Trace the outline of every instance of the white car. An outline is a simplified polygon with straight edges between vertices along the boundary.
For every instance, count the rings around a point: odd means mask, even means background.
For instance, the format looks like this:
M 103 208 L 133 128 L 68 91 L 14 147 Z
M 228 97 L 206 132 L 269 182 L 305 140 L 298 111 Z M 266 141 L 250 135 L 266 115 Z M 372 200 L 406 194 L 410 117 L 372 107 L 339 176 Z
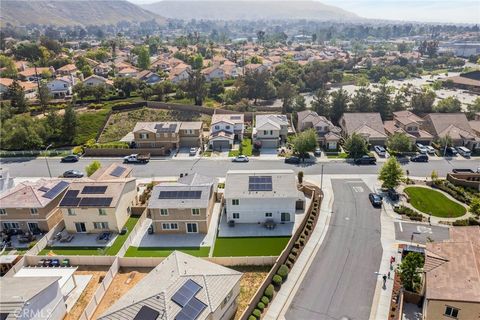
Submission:
M 417 143 L 416 146 L 418 150 L 421 154 L 425 154 L 429 151 L 427 149 L 423 144 Z
M 428 153 L 431 154 L 435 154 L 435 148 L 433 148 L 433 147 L 429 145 L 424 147 L 426 148 Z
M 195 156 L 197 152 L 197 148 L 192 147 L 191 149 L 190 147 L 189 155 L 191 156 Z
M 386 151 L 384 147 L 377 145 L 375 145 L 374 148 L 375 152 L 381 157 L 385 157 L 386 155 Z
M 240 155 L 232 159 L 232 162 L 249 162 L 249 160 L 247 156 L 243 155 Z

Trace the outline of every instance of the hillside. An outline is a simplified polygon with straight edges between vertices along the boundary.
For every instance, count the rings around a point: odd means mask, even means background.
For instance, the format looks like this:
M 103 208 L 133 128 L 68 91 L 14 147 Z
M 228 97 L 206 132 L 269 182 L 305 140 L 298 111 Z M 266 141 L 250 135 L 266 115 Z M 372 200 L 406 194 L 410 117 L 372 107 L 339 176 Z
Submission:
M 357 15 L 334 6 L 325 5 L 320 2 L 311 0 L 286 1 L 272 0 L 262 0 L 258 1 L 248 0 L 231 0 L 227 1 L 211 0 L 166 0 L 144 5 L 142 7 L 167 18 L 184 19 L 188 20 L 193 19 L 218 20 L 250 20 L 263 19 L 267 20 L 286 19 L 338 20 L 353 19 L 360 19 Z
M 161 17 L 149 11 L 143 9 L 129 2 L 122 0 L 89 0 L 77 1 L 65 0 L 43 1 L 2 0 L 0 3 L 0 20 L 2 25 L 9 23 L 15 25 L 38 24 L 67 26 L 65 25 L 92 25 L 115 24 L 121 21 L 140 22 L 154 19 L 160 23 L 165 20 Z

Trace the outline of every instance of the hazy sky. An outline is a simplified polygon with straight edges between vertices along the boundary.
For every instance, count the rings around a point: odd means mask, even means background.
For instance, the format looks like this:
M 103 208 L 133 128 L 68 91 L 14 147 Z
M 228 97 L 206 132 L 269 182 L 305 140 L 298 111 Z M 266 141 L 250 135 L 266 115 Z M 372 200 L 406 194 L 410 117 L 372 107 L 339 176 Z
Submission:
M 470 0 L 321 0 L 323 3 L 340 7 L 366 18 L 381 19 L 435 22 L 476 23 L 480 23 L 480 1 Z M 159 0 L 128 0 L 138 4 L 155 2 Z

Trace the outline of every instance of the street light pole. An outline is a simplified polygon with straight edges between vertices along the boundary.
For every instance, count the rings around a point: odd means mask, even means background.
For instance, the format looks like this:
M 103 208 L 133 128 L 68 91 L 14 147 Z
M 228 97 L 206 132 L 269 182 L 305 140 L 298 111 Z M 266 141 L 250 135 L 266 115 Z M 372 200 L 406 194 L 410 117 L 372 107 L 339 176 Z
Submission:
M 51 144 L 50 144 L 46 147 L 45 152 L 45 159 L 49 175 L 50 178 L 52 178 L 51 172 L 48 161 L 47 154 L 48 149 L 53 145 Z
M 323 180 L 324 168 L 324 164 L 322 164 L 321 167 L 321 185 L 320 189 L 323 190 Z

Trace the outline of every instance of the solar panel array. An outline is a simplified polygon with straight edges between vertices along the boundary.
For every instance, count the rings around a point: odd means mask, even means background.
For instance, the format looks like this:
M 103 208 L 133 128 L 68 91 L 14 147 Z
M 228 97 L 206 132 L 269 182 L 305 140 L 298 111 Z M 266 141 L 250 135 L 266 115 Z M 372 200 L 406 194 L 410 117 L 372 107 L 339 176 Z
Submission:
M 159 124 L 155 126 L 155 129 L 160 133 L 168 132 L 172 132 L 176 131 L 177 124 L 175 123 L 171 124 L 170 123 L 167 127 L 165 124 Z
M 172 297 L 171 300 L 178 304 L 182 308 L 180 312 L 175 316 L 175 320 L 195 320 L 203 311 L 207 306 L 202 302 L 194 296 L 203 288 L 199 284 L 189 278 L 177 291 Z
M 98 206 L 103 207 L 110 206 L 111 203 L 113 199 L 112 197 L 99 198 L 91 197 L 84 197 L 86 198 L 81 198 L 79 206 Z
M 270 176 L 249 176 L 249 191 L 272 191 L 272 177 Z
M 70 190 L 66 192 L 64 198 L 60 201 L 60 206 L 75 207 L 79 206 L 94 207 L 106 207 L 110 206 L 111 202 L 113 201 L 113 197 L 78 197 L 79 193 L 79 190 Z M 88 187 L 84 187 L 81 194 L 85 194 L 84 190 Z
M 120 177 L 126 170 L 126 168 L 124 167 L 117 166 L 110 174 L 111 176 Z
M 134 320 L 155 320 L 159 317 L 160 313 L 160 312 L 151 308 L 147 306 L 142 306 L 141 308 L 134 318 Z
M 38 190 L 43 192 L 47 192 L 49 189 L 50 191 L 50 189 L 44 186 L 41 186 Z
M 85 186 L 82 190 L 81 194 L 104 194 L 107 188 L 107 186 Z
M 69 183 L 65 181 L 60 181 L 60 182 L 46 192 L 43 196 L 44 197 L 49 199 L 53 199 L 59 195 L 62 192 L 69 186 Z
M 160 191 L 159 195 L 159 199 L 200 199 L 201 197 L 202 191 L 192 191 L 188 190 L 190 191 Z

